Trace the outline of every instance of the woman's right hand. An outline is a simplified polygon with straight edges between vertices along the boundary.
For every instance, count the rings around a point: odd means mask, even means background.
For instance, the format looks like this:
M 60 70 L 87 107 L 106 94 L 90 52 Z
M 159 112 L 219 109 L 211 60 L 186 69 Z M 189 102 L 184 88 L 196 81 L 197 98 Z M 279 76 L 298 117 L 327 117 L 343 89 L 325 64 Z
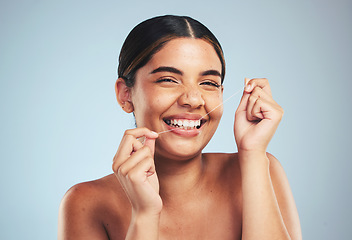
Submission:
M 162 201 L 159 192 L 159 184 L 154 162 L 154 156 L 155 140 L 158 136 L 158 134 L 146 128 L 136 128 L 134 129 L 126 130 L 116 154 L 114 158 L 112 168 L 115 174 L 123 188 L 132 206 L 133 213 L 139 215 L 160 214 L 162 207 Z M 139 139 L 144 137 L 144 144 Z

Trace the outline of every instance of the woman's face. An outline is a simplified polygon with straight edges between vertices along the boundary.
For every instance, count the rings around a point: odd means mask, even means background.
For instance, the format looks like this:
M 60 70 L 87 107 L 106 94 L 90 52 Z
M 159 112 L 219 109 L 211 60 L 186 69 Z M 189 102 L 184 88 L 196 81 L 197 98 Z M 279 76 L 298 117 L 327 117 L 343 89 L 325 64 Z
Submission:
M 184 159 L 198 155 L 212 137 L 219 123 L 223 110 L 222 106 L 215 108 L 222 103 L 221 67 L 221 63 L 213 47 L 207 42 L 201 39 L 181 38 L 177 38 L 167 43 L 161 50 L 156 53 L 148 63 L 137 71 L 135 84 L 131 91 L 131 99 L 133 104 L 137 127 L 146 127 L 156 132 L 160 132 L 168 130 L 173 130 L 159 135 L 156 143 L 156 154 L 169 158 L 176 159 Z

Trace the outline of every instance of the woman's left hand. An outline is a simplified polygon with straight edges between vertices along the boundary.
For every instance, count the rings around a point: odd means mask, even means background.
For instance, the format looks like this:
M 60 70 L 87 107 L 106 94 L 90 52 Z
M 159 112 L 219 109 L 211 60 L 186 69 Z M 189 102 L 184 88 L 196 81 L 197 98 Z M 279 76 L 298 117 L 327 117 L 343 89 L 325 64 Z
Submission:
M 273 100 L 270 87 L 267 79 L 263 78 L 259 78 L 257 79 L 245 79 L 246 85 L 243 95 L 235 116 L 234 132 L 237 145 L 239 152 L 244 151 L 252 151 L 265 153 L 268 145 L 278 126 L 283 114 L 283 109 Z

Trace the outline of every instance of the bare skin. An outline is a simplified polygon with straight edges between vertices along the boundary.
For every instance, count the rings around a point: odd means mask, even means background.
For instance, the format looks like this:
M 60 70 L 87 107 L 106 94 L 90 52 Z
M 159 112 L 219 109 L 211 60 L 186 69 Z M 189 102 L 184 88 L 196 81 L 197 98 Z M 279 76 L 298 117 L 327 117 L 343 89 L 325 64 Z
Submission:
M 182 189 L 177 189 L 180 191 L 177 197 L 172 199 L 163 196 L 163 209 L 160 219 L 160 239 L 240 239 L 241 233 L 241 221 L 242 217 L 241 200 L 241 188 L 240 173 L 235 154 L 228 155 L 220 154 L 207 154 L 204 158 L 204 170 L 206 174 L 202 182 L 197 185 L 196 191 L 188 192 L 182 192 Z M 73 209 L 68 216 L 62 216 L 62 220 L 66 222 L 68 231 L 73 231 L 66 234 L 73 239 L 93 239 L 92 231 L 96 233 L 96 239 L 125 239 L 126 234 L 131 220 L 131 205 L 123 189 L 114 175 L 110 175 L 106 177 L 92 182 L 83 183 L 72 188 L 65 197 L 64 201 L 68 201 L 72 205 Z M 88 228 L 87 235 L 82 235 L 85 231 Z M 77 195 L 81 195 L 82 198 L 77 199 Z M 70 221 L 65 220 L 65 217 L 70 219 Z
M 288 182 L 282 167 L 275 157 L 266 153 L 267 146 L 281 119 L 283 112 L 280 106 L 272 99 L 270 87 L 266 79 L 246 79 L 247 86 L 235 116 L 234 134 L 239 153 L 230 154 L 220 153 L 212 153 L 202 154 L 202 150 L 214 134 L 222 114 L 222 108 L 209 112 L 222 102 L 222 87 L 220 81 L 221 64 L 212 46 L 204 40 L 183 38 L 170 41 L 143 67 L 137 73 L 135 86 L 131 89 L 127 87 L 122 79 L 118 79 L 116 85 L 117 100 L 126 112 L 134 112 L 138 128 L 126 131 L 115 156 L 112 168 L 115 173 L 98 180 L 79 184 L 70 189 L 62 201 L 59 217 L 59 239 L 247 239 L 301 239 L 300 225 L 296 208 Z M 189 127 L 184 129 L 170 125 L 169 121 L 174 119 L 194 121 L 208 113 L 200 128 Z M 171 128 L 173 131 L 159 135 L 154 132 L 161 132 Z

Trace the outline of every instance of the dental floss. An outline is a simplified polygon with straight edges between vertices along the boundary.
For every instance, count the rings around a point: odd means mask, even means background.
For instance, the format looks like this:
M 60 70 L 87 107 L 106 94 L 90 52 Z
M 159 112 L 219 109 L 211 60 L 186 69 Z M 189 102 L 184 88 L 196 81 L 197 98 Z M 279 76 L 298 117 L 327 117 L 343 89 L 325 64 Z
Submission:
M 222 105 L 226 102 L 231 98 L 236 95 L 241 91 L 242 91 L 242 88 L 240 89 L 233 94 L 228 98 L 220 104 L 214 108 L 209 112 L 205 115 L 200 118 L 199 120 L 203 119 L 204 117 L 208 115 L 213 111 Z
M 222 105 L 230 99 L 236 95 L 244 89 L 242 88 L 240 89 L 234 93 L 220 104 L 214 108 L 209 112 L 205 115 L 203 116 L 199 119 L 197 120 L 201 120 L 202 119 L 216 109 Z M 160 134 L 168 132 L 175 130 L 176 129 L 169 129 L 171 130 L 167 130 L 157 133 Z

